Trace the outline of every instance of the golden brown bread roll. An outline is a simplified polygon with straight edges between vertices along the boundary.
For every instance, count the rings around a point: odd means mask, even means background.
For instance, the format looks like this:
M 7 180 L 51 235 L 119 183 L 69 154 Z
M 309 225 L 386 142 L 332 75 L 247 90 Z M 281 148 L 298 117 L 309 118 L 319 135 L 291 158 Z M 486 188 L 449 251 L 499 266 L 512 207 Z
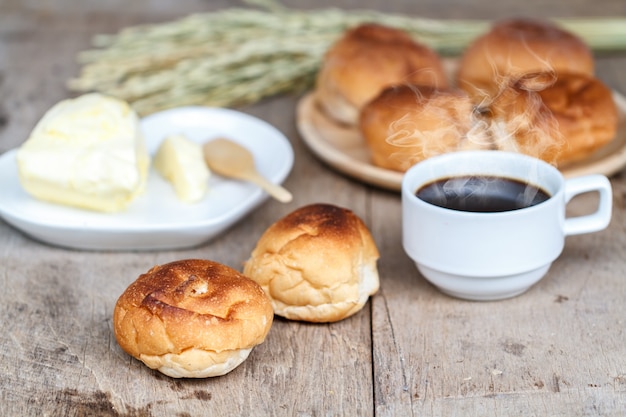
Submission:
M 419 84 L 440 87 L 447 87 L 448 83 L 440 58 L 435 52 L 426 46 L 416 42 L 404 31 L 376 24 L 363 24 L 348 31 L 329 48 L 322 62 L 316 81 L 315 96 L 325 113 L 333 119 L 349 125 L 356 125 L 361 107 L 387 86 L 404 83 Z
M 497 93 L 490 97 L 485 97 L 476 110 L 486 127 L 485 131 L 496 149 L 519 152 L 539 158 L 560 167 L 588 157 L 595 151 L 610 142 L 616 135 L 618 120 L 618 113 L 610 89 L 597 79 L 588 75 L 560 73 L 554 78 L 554 73 L 540 73 L 526 75 L 499 89 Z
M 457 76 L 457 85 L 474 95 L 482 89 L 493 90 L 493 86 L 499 86 L 508 78 L 516 79 L 525 74 L 541 72 L 570 73 L 580 73 L 594 76 L 594 61 L 591 49 L 581 38 L 549 21 L 525 19 L 511 19 L 496 22 L 488 32 L 474 40 L 466 49 L 460 58 Z
M 564 142 L 555 117 L 543 101 L 538 91 L 544 89 L 555 81 L 552 73 L 526 74 L 516 80 L 511 80 L 509 84 L 501 86 L 493 96 L 485 97 L 476 109 L 476 114 L 482 123 L 485 135 L 489 137 L 493 149 L 523 153 L 546 161 L 555 164 Z
M 449 89 L 436 89 L 431 87 L 402 85 L 387 88 L 365 106 L 360 114 L 359 129 L 369 149 L 373 164 L 383 168 L 403 172 L 416 163 L 431 156 L 458 150 L 479 149 L 489 146 L 480 137 L 472 134 L 474 104 L 468 95 L 461 90 Z
M 259 285 L 227 266 L 209 260 L 189 259 L 153 267 L 131 284 L 119 298 L 115 306 L 113 320 L 115 336 L 122 349 L 148 366 L 172 377 L 190 377 L 199 378 L 223 375 L 231 371 L 246 359 L 253 347 L 264 341 L 273 321 L 273 311 L 269 300 Z
M 271 299 L 275 314 L 289 319 L 313 322 L 334 322 L 352 315 L 361 310 L 367 301 L 379 288 L 379 279 L 376 264 L 379 254 L 370 232 L 359 217 L 349 210 L 328 204 L 313 204 L 298 209 L 277 221 L 264 232 L 244 266 L 244 274 L 259 283 Z
M 611 90 L 597 78 L 582 74 L 559 74 L 555 84 L 537 93 L 554 116 L 558 125 L 558 129 L 563 139 L 563 144 L 557 158 L 557 165 L 562 166 L 588 157 L 594 152 L 611 141 L 616 135 L 619 115 Z

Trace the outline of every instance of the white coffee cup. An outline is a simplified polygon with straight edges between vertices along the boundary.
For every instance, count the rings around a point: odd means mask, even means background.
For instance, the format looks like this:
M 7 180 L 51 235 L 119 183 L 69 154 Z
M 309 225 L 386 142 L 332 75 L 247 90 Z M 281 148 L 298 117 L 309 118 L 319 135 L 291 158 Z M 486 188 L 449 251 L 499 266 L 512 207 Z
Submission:
M 610 182 L 604 175 L 588 175 L 566 180 L 558 170 L 546 162 L 522 154 L 497 151 L 463 151 L 432 157 L 415 165 L 405 173 L 402 183 L 402 215 L 403 247 L 424 277 L 445 293 L 460 298 L 474 300 L 497 300 L 516 296 L 524 292 L 544 276 L 553 262 L 562 252 L 566 236 L 598 231 L 607 227 L 611 219 L 612 195 Z M 470 175 L 508 178 L 525 182 L 544 190 L 550 197 L 545 201 L 536 205 L 508 211 L 492 212 L 471 212 L 440 207 L 418 198 L 415 193 L 425 185 L 441 179 Z M 597 210 L 591 214 L 566 219 L 566 205 L 574 196 L 588 192 L 597 192 L 599 196 Z

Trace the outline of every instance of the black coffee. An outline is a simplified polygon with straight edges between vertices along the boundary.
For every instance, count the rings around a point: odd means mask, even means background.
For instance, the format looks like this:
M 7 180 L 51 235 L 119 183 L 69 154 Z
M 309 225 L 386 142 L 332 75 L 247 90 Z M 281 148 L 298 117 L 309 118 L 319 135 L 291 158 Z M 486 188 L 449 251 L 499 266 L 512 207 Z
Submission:
M 454 210 L 474 212 L 498 212 L 509 211 L 532 206 L 540 203 L 549 199 L 550 195 L 539 187 L 514 179 L 492 176 L 462 176 L 442 179 L 426 184 L 416 191 L 417 197 L 431 204 Z

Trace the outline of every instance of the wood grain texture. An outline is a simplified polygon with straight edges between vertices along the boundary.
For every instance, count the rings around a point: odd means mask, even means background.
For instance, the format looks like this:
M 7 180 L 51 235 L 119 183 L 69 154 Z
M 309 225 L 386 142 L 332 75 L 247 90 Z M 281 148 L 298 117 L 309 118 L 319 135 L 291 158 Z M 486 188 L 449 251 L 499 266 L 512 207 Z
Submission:
M 614 193 L 614 216 L 609 229 L 599 233 L 568 238 L 564 253 L 554 264 L 547 277 L 522 296 L 507 301 L 480 303 L 456 300 L 440 293 L 423 279 L 401 249 L 401 206 L 397 193 L 374 188 L 338 174 L 309 152 L 296 131 L 294 110 L 300 97 L 278 97 L 241 109 L 276 126 L 291 140 L 296 162 L 285 186 L 294 192 L 294 200 L 288 205 L 269 200 L 244 220 L 206 244 L 189 250 L 142 252 L 85 252 L 62 249 L 38 243 L 0 220 L 0 416 L 246 416 L 624 416 L 626 404 L 626 171 L 611 177 Z M 370 228 L 380 250 L 381 290 L 361 312 L 345 321 L 322 325 L 276 320 L 265 343 L 254 349 L 249 359 L 227 376 L 201 380 L 176 380 L 152 371 L 120 350 L 112 333 L 112 310 L 118 296 L 141 273 L 156 264 L 192 257 L 210 258 L 240 270 L 262 232 L 277 219 L 303 205 L 315 202 L 329 202 L 352 209 Z M 64 82 L 78 72 L 74 54 L 87 47 L 92 34 L 114 31 L 131 24 L 172 19 L 190 13 L 243 4 L 234 1 L 150 0 L 100 2 L 0 0 L 0 153 L 18 146 L 50 105 L 68 96 Z M 368 0 L 363 2 L 287 1 L 283 3 L 300 8 L 326 7 L 369 8 L 430 17 L 502 17 L 517 13 L 540 16 L 626 15 L 623 0 L 586 2 L 538 1 L 446 1 Z M 626 94 L 626 55 L 598 58 L 598 74 L 612 88 Z M 571 214 L 584 213 L 593 205 L 593 196 L 586 196 L 571 203 Z

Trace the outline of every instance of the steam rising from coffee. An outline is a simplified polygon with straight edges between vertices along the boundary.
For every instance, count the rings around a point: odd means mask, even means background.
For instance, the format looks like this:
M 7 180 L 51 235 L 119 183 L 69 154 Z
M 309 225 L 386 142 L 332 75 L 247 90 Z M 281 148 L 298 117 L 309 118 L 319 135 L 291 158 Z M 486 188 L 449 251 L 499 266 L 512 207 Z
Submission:
M 425 98 L 418 87 L 414 87 L 417 106 L 390 126 L 387 143 L 405 150 L 397 155 L 406 158 L 406 149 L 413 149 L 416 157 L 414 162 L 447 152 L 465 150 L 498 150 L 522 153 L 555 164 L 560 151 L 566 143 L 560 132 L 557 120 L 541 98 L 538 92 L 553 85 L 556 80 L 556 73 L 551 70 L 548 62 L 543 61 L 546 71 L 517 75 L 496 75 L 494 84 L 490 86 L 475 86 L 471 97 L 455 96 L 447 92 L 436 93 Z M 522 196 L 528 206 L 537 197 L 536 187 L 528 187 Z M 467 185 L 456 181 L 450 183 L 444 191 L 451 192 L 448 187 L 463 187 Z M 536 173 L 529 172 L 526 180 L 535 182 Z M 471 187 L 481 186 L 474 182 Z
M 555 73 L 544 72 L 523 75 L 518 78 L 510 77 L 502 77 L 502 84 L 494 91 L 477 88 L 475 103 L 469 97 L 455 96 L 445 91 L 435 93 L 425 98 L 418 87 L 414 87 L 416 98 L 416 106 L 389 126 L 387 141 L 390 145 L 400 148 L 396 157 L 406 157 L 409 149 L 415 154 L 415 162 L 449 151 L 486 149 L 518 152 L 554 163 L 564 143 L 564 139 L 559 130 L 557 120 L 543 102 L 537 91 L 550 86 L 555 82 Z
M 471 128 L 471 116 L 473 104 L 470 97 L 460 92 L 453 92 L 449 90 L 440 90 L 416 86 L 412 86 L 412 91 L 415 96 L 415 104 L 409 107 L 404 115 L 396 119 L 389 127 L 386 142 L 394 147 L 398 147 L 398 152 L 390 154 L 392 159 L 403 160 L 410 159 L 411 164 L 433 156 L 455 150 L 466 149 L 480 149 L 473 143 L 467 144 L 467 133 Z

